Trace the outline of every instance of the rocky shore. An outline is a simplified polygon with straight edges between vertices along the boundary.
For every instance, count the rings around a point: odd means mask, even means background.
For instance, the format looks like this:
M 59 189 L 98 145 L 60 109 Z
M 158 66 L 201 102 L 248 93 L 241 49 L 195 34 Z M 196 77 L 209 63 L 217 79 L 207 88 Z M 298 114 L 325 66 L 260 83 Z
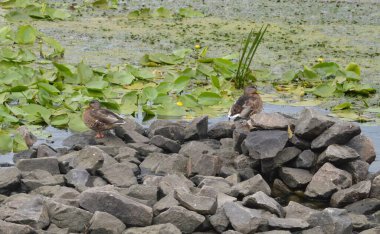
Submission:
M 14 155 L 15 166 L 0 167 L 0 232 L 9 234 L 118 233 L 126 234 L 149 233 L 175 234 L 180 233 L 222 233 L 226 234 L 253 233 L 347 234 L 351 233 L 374 234 L 380 233 L 380 172 L 373 174 L 368 173 L 369 164 L 374 161 L 376 156 L 371 140 L 362 134 L 359 125 L 327 117 L 311 109 L 306 109 L 296 117 L 275 113 L 263 113 L 254 115 L 249 121 L 221 122 L 209 126 L 207 116 L 197 118 L 190 122 L 156 120 L 146 129 L 130 118 L 125 124 L 115 129 L 115 135 L 109 133 L 104 139 L 95 139 L 93 132 L 72 135 L 64 141 L 65 148 L 53 149 L 45 144 Z

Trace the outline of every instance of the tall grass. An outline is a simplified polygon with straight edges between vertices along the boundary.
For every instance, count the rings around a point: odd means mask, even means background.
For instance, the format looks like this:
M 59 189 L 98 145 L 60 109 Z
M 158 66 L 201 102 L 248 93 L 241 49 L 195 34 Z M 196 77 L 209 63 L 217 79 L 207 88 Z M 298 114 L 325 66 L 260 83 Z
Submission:
M 252 29 L 243 43 L 245 43 L 244 44 L 239 61 L 238 68 L 235 77 L 234 76 L 235 87 L 239 89 L 243 88 L 248 82 L 249 76 L 249 68 L 252 62 L 253 58 L 262 39 L 269 25 L 264 26 L 266 27 L 262 26 L 259 31 L 260 32 L 254 33 L 253 29 Z

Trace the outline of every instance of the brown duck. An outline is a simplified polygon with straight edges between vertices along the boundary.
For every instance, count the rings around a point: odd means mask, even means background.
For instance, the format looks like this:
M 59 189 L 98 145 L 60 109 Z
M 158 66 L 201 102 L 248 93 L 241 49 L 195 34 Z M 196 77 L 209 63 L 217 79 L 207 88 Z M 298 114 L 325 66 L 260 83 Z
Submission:
M 247 86 L 244 90 L 244 94 L 240 97 L 238 99 L 233 105 L 230 109 L 228 115 L 229 119 L 241 118 L 246 119 L 250 117 L 252 115 L 261 112 L 263 108 L 263 104 L 262 100 L 260 96 L 257 92 L 257 88 L 254 86 Z
M 27 127 L 23 125 L 18 128 L 17 129 L 17 130 L 23 138 L 28 148 L 31 148 L 36 141 L 37 141 L 37 137 L 32 133 L 31 133 Z
M 84 113 L 83 114 L 83 120 L 86 126 L 93 130 L 97 132 L 96 136 L 94 137 L 99 138 L 104 138 L 104 136 L 103 131 L 112 129 L 116 127 L 118 125 L 124 124 L 125 120 L 119 116 L 109 110 L 101 108 L 100 106 L 100 102 L 96 100 L 92 100 L 89 104 L 89 107 L 85 109 Z

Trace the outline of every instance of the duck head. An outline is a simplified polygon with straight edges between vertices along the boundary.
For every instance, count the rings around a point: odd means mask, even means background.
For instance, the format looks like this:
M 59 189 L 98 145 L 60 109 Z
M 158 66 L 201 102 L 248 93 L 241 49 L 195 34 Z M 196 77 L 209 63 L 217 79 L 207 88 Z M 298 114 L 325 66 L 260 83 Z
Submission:
M 257 94 L 257 90 L 256 86 L 252 85 L 245 87 L 244 91 L 244 95 L 251 96 L 255 94 Z
M 97 100 L 92 100 L 89 104 L 89 106 L 93 109 L 100 109 L 100 102 Z

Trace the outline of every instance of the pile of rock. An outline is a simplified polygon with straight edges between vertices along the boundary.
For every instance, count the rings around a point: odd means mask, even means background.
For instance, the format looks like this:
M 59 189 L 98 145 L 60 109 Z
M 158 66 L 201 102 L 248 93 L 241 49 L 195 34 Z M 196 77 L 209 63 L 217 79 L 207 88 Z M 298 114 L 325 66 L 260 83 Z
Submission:
M 208 128 L 208 117 L 199 117 L 189 123 L 158 120 L 145 129 L 132 120 L 115 130 L 116 136 L 110 135 L 103 139 L 94 139 L 93 133 L 76 134 L 65 140 L 66 149 L 54 149 L 44 145 L 15 155 L 16 166 L 0 168 L 0 233 L 121 233 L 125 234 L 142 233 L 291 233 L 363 233 L 368 234 L 380 232 L 380 174 L 368 174 L 368 165 L 376 158 L 371 140 L 361 134 L 361 129 L 355 124 L 332 119 L 306 108 L 297 118 L 276 113 L 270 114 L 263 113 L 255 115 L 247 122 L 220 122 Z M 308 204 L 324 204 L 324 209 L 310 208 Z

